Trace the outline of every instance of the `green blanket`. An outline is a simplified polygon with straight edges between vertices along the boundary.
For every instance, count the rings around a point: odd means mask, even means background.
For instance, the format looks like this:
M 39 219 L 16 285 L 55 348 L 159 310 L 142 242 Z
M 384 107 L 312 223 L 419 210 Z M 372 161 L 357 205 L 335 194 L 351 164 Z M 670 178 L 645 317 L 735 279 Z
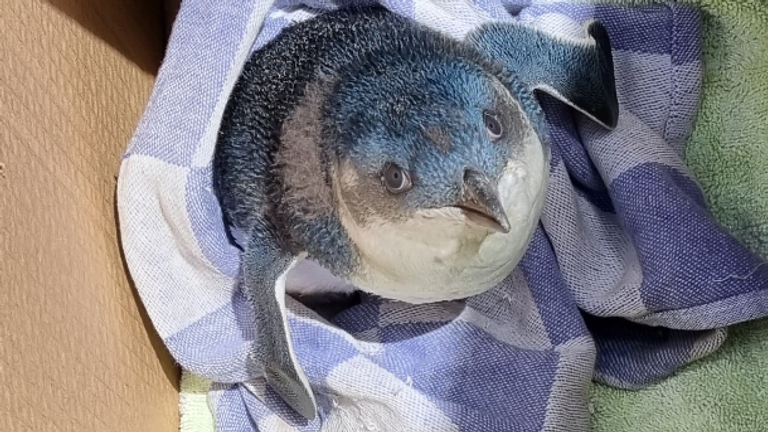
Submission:
M 700 111 L 686 150 L 686 161 L 701 183 L 716 217 L 748 246 L 764 257 L 768 257 L 768 0 L 689 0 L 704 10 L 704 85 Z M 592 393 L 593 432 L 747 432 L 768 431 L 768 319 L 733 327 L 726 342 L 718 352 L 685 368 L 675 375 L 652 387 L 636 392 L 623 391 L 595 384 Z M 644 4 L 650 2 L 639 0 L 613 0 L 619 4 Z
M 756 252 L 768 258 L 768 0 L 687 0 L 700 6 L 705 13 L 704 60 L 705 73 L 701 107 L 695 126 L 686 148 L 686 160 L 704 188 L 715 216 L 739 238 Z M 768 432 L 768 319 L 739 325 L 731 329 L 729 338 L 718 352 L 685 368 L 671 378 L 641 391 L 625 391 L 594 384 L 592 396 L 593 432 Z M 182 379 L 181 410 L 182 432 L 209 432 L 214 430 L 206 396 L 210 383 L 185 373 Z M 650 0 L 597 0 L 621 4 L 649 4 Z

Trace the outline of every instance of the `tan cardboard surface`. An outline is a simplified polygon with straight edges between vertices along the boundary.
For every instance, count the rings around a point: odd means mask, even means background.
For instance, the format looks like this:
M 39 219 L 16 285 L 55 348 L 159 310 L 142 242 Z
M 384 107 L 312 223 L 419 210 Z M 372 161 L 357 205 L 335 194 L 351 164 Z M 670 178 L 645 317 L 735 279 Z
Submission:
M 0 0 L 0 431 L 102 431 L 161 432 L 178 430 L 178 371 L 152 329 L 127 278 L 118 245 L 114 197 L 115 182 L 121 156 L 146 103 L 163 51 L 163 4 L 156 0 L 59 0 L 46 2 L 33 0 Z

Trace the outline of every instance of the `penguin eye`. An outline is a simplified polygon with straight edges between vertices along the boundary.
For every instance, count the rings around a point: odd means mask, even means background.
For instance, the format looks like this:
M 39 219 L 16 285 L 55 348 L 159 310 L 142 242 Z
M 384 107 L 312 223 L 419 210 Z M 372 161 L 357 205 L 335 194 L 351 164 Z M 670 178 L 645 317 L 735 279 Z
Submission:
M 483 121 L 490 138 L 493 140 L 500 138 L 503 133 L 503 129 L 500 122 L 496 116 L 487 112 L 483 112 Z
M 398 166 L 394 164 L 390 164 L 383 170 L 383 181 L 388 191 L 394 194 L 399 194 L 408 191 L 412 185 L 409 173 Z

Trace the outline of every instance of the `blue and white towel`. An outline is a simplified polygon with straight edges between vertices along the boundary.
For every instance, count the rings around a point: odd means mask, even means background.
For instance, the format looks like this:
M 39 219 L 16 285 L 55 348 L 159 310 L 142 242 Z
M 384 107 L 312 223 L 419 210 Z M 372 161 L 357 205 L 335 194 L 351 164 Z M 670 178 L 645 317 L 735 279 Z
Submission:
M 151 99 L 122 164 L 118 194 L 122 238 L 129 269 L 156 329 L 178 362 L 185 368 L 216 382 L 210 396 L 219 431 L 480 431 L 585 431 L 588 426 L 587 392 L 590 379 L 633 389 L 663 378 L 675 369 L 716 349 L 724 341 L 726 325 L 768 315 L 768 267 L 723 230 L 708 213 L 702 192 L 682 162 L 682 151 L 697 109 L 701 76 L 699 12 L 676 3 L 631 9 L 591 4 L 489 0 L 380 0 L 388 8 L 459 38 L 485 20 L 522 20 L 567 34 L 592 17 L 603 21 L 612 39 L 621 112 L 617 129 L 609 133 L 550 99 L 544 104 L 554 134 L 551 182 L 542 222 L 520 267 L 499 287 L 466 301 L 416 306 L 368 299 L 327 321 L 289 298 L 290 325 L 297 354 L 319 400 L 320 418 L 304 424 L 246 366 L 246 353 L 254 337 L 249 311 L 237 287 L 238 251 L 228 243 L 211 186 L 211 160 L 218 125 L 229 93 L 248 54 L 275 36 L 287 24 L 345 4 L 348 0 L 184 0 Z

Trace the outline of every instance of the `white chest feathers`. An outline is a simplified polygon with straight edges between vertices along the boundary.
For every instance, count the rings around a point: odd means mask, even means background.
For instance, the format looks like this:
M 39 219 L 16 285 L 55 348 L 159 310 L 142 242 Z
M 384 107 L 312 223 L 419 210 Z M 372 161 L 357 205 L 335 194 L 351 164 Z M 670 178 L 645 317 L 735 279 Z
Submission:
M 383 222 L 360 227 L 348 220 L 343 222 L 351 239 L 356 245 L 361 258 L 361 266 L 349 280 L 362 290 L 387 298 L 414 303 L 422 303 L 457 299 L 472 296 L 492 288 L 508 276 L 525 253 L 538 223 L 545 198 L 549 172 L 549 157 L 536 137 L 532 136 L 523 146 L 516 158 L 508 162 L 498 186 L 499 195 L 511 226 L 510 232 L 504 234 L 490 231 L 466 221 L 458 209 L 451 208 L 423 211 L 403 223 Z

